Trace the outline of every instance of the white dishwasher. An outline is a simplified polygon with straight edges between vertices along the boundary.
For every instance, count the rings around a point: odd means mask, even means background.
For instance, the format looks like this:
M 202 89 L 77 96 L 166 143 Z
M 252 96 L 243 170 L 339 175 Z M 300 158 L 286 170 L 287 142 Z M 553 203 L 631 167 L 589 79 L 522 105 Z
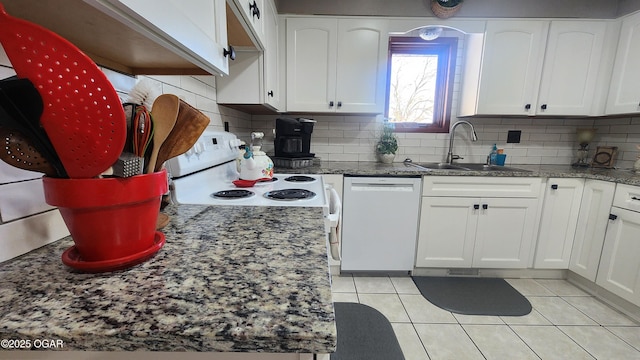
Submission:
M 342 249 L 341 271 L 410 271 L 414 269 L 421 190 L 421 177 L 361 177 L 345 175 L 343 194 Z

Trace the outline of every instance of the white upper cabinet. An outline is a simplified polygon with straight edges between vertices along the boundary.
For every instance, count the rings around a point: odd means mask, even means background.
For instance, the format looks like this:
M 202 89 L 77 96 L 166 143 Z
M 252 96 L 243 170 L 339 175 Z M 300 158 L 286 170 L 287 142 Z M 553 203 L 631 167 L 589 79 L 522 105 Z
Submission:
M 487 21 L 481 60 L 477 67 L 467 67 L 467 71 L 479 71 L 479 74 L 465 73 L 460 115 L 598 115 L 593 113 L 594 96 L 596 92 L 604 41 L 607 31 L 607 21 Z M 469 60 L 473 62 L 473 54 L 468 52 Z M 476 51 L 472 44 L 467 48 Z
M 162 46 L 179 55 L 188 59 L 196 65 L 212 74 L 228 74 L 228 59 L 224 54 L 227 44 L 226 15 L 226 4 L 224 0 L 192 0 L 188 1 L 170 0 L 165 1 L 162 6 L 154 6 L 145 0 L 84 0 L 88 3 Z
M 537 105 L 536 114 L 545 115 L 595 115 L 592 110 L 606 31 L 607 23 L 602 21 L 552 21 L 550 26 Z
M 479 114 L 524 115 L 531 115 L 535 113 L 535 100 L 542 67 L 542 57 L 547 36 L 548 22 L 544 21 L 488 21 L 485 36 L 485 43 L 482 56 L 482 68 L 481 72 L 475 112 Z
M 386 71 L 388 40 L 387 21 L 383 19 L 363 19 L 313 17 L 315 18 L 288 18 L 286 24 L 287 98 L 287 111 L 339 112 L 346 113 L 382 113 L 384 109 L 384 100 L 386 88 Z
M 264 53 L 265 61 L 265 85 L 263 92 L 265 98 L 265 102 L 278 111 L 282 108 L 283 93 L 280 82 L 281 62 L 281 49 L 279 29 L 280 28 L 278 14 L 273 0 L 265 0 L 265 12 L 264 16 L 265 28 L 265 38 L 267 46 Z
M 230 9 L 234 14 L 238 20 L 239 25 L 242 27 L 252 43 L 257 49 L 261 50 L 266 48 L 266 27 L 269 17 L 268 11 L 266 8 L 272 0 L 227 0 Z M 240 29 L 232 29 L 236 31 Z M 231 32 L 231 27 L 229 29 Z
M 315 18 L 287 18 L 286 23 L 286 44 L 287 78 L 286 82 L 287 96 L 287 111 L 335 111 L 335 94 L 337 47 L 337 19 Z M 329 102 L 333 102 L 333 106 L 329 106 Z
M 623 19 L 614 66 L 606 109 L 606 114 L 636 113 L 640 111 L 640 67 L 637 65 L 640 64 L 640 12 Z
M 279 21 L 273 0 L 264 0 L 264 9 L 259 13 L 264 22 L 264 51 L 253 49 L 238 49 L 236 59 L 230 63 L 229 76 L 217 78 L 217 103 L 227 105 L 259 105 L 272 111 L 281 111 L 282 92 L 280 88 L 280 78 Z M 250 108 L 243 108 L 240 110 L 254 111 Z

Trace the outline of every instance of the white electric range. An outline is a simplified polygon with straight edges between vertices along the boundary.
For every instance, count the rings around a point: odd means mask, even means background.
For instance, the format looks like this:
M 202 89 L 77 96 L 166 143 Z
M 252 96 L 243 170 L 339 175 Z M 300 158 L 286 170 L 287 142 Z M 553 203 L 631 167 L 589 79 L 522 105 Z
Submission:
M 280 174 L 276 173 L 271 181 L 258 182 L 252 187 L 245 188 L 234 185 L 233 181 L 239 179 L 237 164 L 239 140 L 233 133 L 206 130 L 192 148 L 184 154 L 169 160 L 166 165 L 171 178 L 170 184 L 172 200 L 179 204 L 228 205 L 261 206 L 284 206 L 323 207 L 325 216 L 329 215 L 329 202 L 322 176 L 316 175 Z

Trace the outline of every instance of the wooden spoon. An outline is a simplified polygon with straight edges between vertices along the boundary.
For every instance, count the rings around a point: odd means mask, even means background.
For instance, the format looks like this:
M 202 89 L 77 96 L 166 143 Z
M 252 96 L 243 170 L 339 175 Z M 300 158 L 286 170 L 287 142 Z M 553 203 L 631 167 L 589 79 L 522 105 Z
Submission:
M 153 118 L 154 133 L 153 136 L 153 146 L 147 168 L 147 173 L 152 173 L 156 167 L 156 163 L 160 148 L 167 138 L 175 126 L 180 106 L 180 100 L 176 95 L 170 94 L 164 94 L 157 97 L 152 105 L 151 114 Z
M 17 130 L 10 129 L 0 126 L 0 139 L 2 143 L 0 154 L 0 159 L 12 166 L 25 170 L 40 172 L 48 176 L 57 177 L 57 170 L 46 160 L 22 133 Z
M 161 146 L 157 159 L 154 171 L 161 170 L 163 163 L 167 160 L 184 153 L 190 149 L 197 141 L 206 128 L 210 121 L 208 117 L 201 112 L 182 100 L 180 100 L 180 104 L 175 126 Z

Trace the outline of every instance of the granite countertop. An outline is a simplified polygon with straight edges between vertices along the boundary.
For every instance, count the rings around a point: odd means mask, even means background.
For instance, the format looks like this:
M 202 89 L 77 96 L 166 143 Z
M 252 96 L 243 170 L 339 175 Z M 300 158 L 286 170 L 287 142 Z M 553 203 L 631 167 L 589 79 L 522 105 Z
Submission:
M 276 173 L 337 174 L 367 176 L 435 176 L 440 175 L 471 176 L 525 177 L 565 177 L 582 178 L 609 181 L 631 185 L 640 185 L 640 174 L 627 169 L 576 168 L 566 165 L 508 165 L 525 171 L 476 171 L 444 170 L 424 170 L 398 162 L 387 164 L 372 162 L 354 162 L 320 161 L 316 160 L 313 166 L 302 168 L 293 169 L 275 168 Z
M 128 270 L 99 274 L 80 273 L 63 265 L 60 256 L 74 242 L 68 237 L 0 265 L 0 339 L 54 339 L 64 341 L 64 350 L 123 351 L 141 350 L 154 351 L 332 353 L 337 341 L 322 213 L 321 208 L 279 207 L 254 207 L 170 205 L 164 211 L 172 219 L 165 229 L 166 245 L 151 259 Z

